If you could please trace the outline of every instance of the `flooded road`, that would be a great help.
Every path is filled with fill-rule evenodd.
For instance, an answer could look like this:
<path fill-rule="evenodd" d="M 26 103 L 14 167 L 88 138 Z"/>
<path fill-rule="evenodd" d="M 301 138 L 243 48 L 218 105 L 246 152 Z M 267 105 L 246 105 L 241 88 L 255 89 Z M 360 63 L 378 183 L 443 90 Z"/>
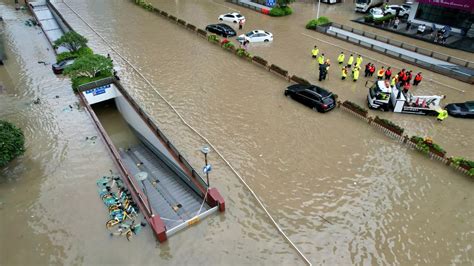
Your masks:
<path fill-rule="evenodd" d="M 472 264 L 474 253 L 471 246 L 474 241 L 472 180 L 397 144 L 340 110 L 321 115 L 282 96 L 287 82 L 257 67 L 235 57 L 161 18 L 140 9 L 128 1 L 66 1 L 74 9 L 150 80 L 154 87 L 150 87 L 128 66 L 64 4 L 57 2 L 57 7 L 74 28 L 90 40 L 90 46 L 97 52 L 110 55 L 121 69 L 119 73 L 124 85 L 196 168 L 203 164 L 199 149 L 205 142 L 186 127 L 160 98 L 155 89 L 174 105 L 187 121 L 214 144 L 257 193 L 284 230 L 313 263 L 335 265 L 364 264 Z M 66 111 L 68 105 L 77 102 L 66 79 L 56 79 L 48 67 L 36 63 L 40 60 L 54 61 L 44 42 L 35 42 L 36 48 L 22 42 L 28 35 L 44 39 L 39 29 L 27 28 L 21 23 L 29 17 L 16 13 L 6 21 L 10 53 L 6 68 L 11 77 L 6 94 L 0 94 L 0 115 L 24 127 L 27 137 L 27 154 L 0 173 L 0 212 L 6 215 L 5 224 L 17 230 L 2 231 L 1 239 L 13 239 L 0 254 L 1 262 L 7 264 L 57 263 L 66 264 L 102 264 L 106 263 L 137 264 L 278 264 L 291 265 L 302 262 L 278 233 L 238 179 L 214 152 L 209 156 L 214 169 L 210 182 L 221 191 L 228 203 L 225 215 L 208 219 L 200 224 L 172 237 L 166 244 L 157 246 L 148 230 L 129 243 L 120 239 L 109 239 L 103 225 L 107 216 L 95 191 L 95 179 L 114 168 L 102 143 L 85 141 L 85 136 L 98 135 L 82 108 Z M 308 55 L 315 41 L 300 35 L 301 26 L 290 23 L 290 17 L 276 20 L 238 7 L 248 19 L 247 28 L 261 26 L 277 34 L 272 45 L 250 46 L 250 51 L 316 83 L 315 64 Z M 409 134 L 428 134 L 450 151 L 474 159 L 471 121 L 452 119 L 438 125 L 432 118 L 380 113 L 407 128 Z M 155 6 L 201 27 L 235 6 L 223 2 L 205 1 L 152 1 Z M 364 104 L 365 94 L 362 82 L 356 84 L 342 83 L 334 71 L 324 85 L 343 97 Z M 448 94 L 448 98 L 458 101 L 474 96 L 466 84 L 452 80 L 448 82 L 468 91 L 464 95 L 431 82 L 422 83 L 419 92 Z M 349 49 L 354 47 L 310 31 L 309 34 Z M 369 51 L 363 52 L 369 56 L 398 65 L 402 63 Z M 340 52 L 321 42 L 320 46 L 333 58 Z M 29 104 L 38 96 L 46 102 L 38 106 Z M 304 3 L 295 3 L 295 10 L 309 9 Z M 441 79 L 437 74 L 425 73 L 435 79 Z"/>

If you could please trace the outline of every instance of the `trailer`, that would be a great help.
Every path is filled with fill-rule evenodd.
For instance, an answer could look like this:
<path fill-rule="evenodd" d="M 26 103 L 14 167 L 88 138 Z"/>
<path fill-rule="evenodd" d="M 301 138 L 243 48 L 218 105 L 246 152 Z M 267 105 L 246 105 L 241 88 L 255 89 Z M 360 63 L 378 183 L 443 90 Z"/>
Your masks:
<path fill-rule="evenodd" d="M 440 105 L 441 100 L 445 98 L 445 96 L 440 96 L 436 95 L 430 96 L 416 96 L 409 92 L 405 92 L 397 86 L 390 86 L 389 81 L 377 81 L 369 88 L 369 92 L 367 96 L 367 100 L 369 108 L 374 109 L 380 109 L 384 111 L 392 111 L 396 113 L 403 113 L 425 115 L 437 115 L 442 109 Z"/>

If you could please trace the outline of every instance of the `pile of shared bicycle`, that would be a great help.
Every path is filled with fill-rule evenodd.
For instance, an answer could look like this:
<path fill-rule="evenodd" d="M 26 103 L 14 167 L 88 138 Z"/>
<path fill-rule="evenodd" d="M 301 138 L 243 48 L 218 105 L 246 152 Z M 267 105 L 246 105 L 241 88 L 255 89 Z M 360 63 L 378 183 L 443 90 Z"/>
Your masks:
<path fill-rule="evenodd" d="M 146 224 L 139 222 L 135 222 L 138 218 L 138 207 L 133 201 L 130 193 L 124 185 L 122 180 L 117 176 L 104 176 L 97 181 L 99 195 L 106 207 L 108 208 L 110 220 L 106 221 L 106 228 L 111 231 L 111 235 L 118 236 L 125 236 L 129 242 L 133 235 L 137 235 Z"/>

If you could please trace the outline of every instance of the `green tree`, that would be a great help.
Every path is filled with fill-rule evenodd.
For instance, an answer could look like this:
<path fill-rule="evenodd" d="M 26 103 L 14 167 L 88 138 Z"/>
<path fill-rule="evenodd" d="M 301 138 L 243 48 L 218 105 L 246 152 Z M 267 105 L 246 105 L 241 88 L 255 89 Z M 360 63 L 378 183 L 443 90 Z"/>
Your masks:
<path fill-rule="evenodd" d="M 279 7 L 285 7 L 289 5 L 291 3 L 295 1 L 296 0 L 278 0 L 277 3 Z"/>
<path fill-rule="evenodd" d="M 24 145 L 24 136 L 22 131 L 14 125 L 6 121 L 0 120 L 0 167 L 4 166 L 9 162 L 14 159 L 18 156 L 24 153 L 25 150 Z"/>
<path fill-rule="evenodd" d="M 80 48 L 85 47 L 86 47 L 88 41 L 86 38 L 74 31 L 69 31 L 62 36 L 54 42 L 54 47 L 56 48 L 61 46 L 66 48 L 67 49 L 72 52 L 77 52 Z"/>
<path fill-rule="evenodd" d="M 108 76 L 112 75 L 113 67 L 112 60 L 102 55 L 93 54 L 91 55 L 85 55 L 76 59 L 76 61 L 64 70 L 64 74 L 65 74 L 72 78 L 83 77 L 93 78 L 99 76 L 99 75 L 104 76 Z"/>

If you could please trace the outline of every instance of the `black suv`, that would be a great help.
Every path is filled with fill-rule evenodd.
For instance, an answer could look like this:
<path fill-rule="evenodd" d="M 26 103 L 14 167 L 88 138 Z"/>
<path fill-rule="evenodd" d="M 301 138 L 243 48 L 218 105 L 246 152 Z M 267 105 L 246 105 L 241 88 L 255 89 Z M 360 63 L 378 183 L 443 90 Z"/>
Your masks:
<path fill-rule="evenodd" d="M 226 24 L 221 23 L 219 24 L 211 24 L 207 26 L 206 25 L 206 30 L 212 33 L 214 33 L 220 35 L 224 37 L 231 37 L 236 36 L 236 33 L 234 29 Z"/>
<path fill-rule="evenodd" d="M 289 86 L 285 91 L 284 94 L 303 104 L 316 110 L 319 112 L 327 112 L 335 108 L 336 103 L 335 96 L 330 92 L 324 89 L 314 85 L 305 85 L 298 84 Z"/>

